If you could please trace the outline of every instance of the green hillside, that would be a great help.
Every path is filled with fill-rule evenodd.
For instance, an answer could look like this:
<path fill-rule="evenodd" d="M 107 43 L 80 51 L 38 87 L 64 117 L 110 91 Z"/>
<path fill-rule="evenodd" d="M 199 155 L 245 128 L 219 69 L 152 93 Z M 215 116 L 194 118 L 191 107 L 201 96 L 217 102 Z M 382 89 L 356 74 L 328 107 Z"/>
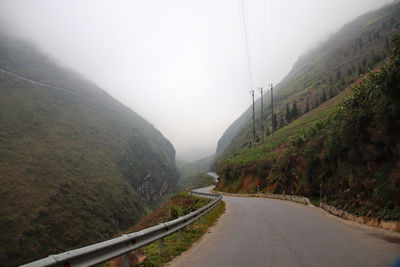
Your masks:
<path fill-rule="evenodd" d="M 255 192 L 257 180 L 261 183 L 261 191 L 306 196 L 318 201 L 324 201 L 353 213 L 365 216 L 374 216 L 379 219 L 400 220 L 400 79 L 400 35 L 395 39 L 393 53 L 378 71 L 372 72 L 358 85 L 344 97 L 332 100 L 278 131 L 275 137 L 269 136 L 265 145 L 241 150 L 227 159 L 220 168 L 220 181 L 217 185 L 217 189 L 233 192 Z M 343 100 L 336 106 L 337 99 Z"/>
<path fill-rule="evenodd" d="M 289 194 L 305 195 L 313 199 L 323 200 L 352 212 L 364 215 L 400 220 L 399 177 L 399 118 L 398 57 L 399 49 L 395 50 L 393 58 L 387 59 L 392 38 L 400 32 L 400 3 L 394 3 L 379 10 L 363 15 L 345 26 L 329 40 L 300 58 L 286 78 L 276 88 L 276 132 L 267 136 L 262 145 L 259 130 L 256 147 L 252 142 L 251 121 L 247 120 L 241 127 L 235 126 L 237 130 L 229 145 L 214 163 L 220 175 L 220 182 L 216 185 L 219 190 L 233 192 L 255 192 L 257 180 L 261 182 L 261 191 Z M 264 123 L 271 130 L 270 100 L 267 99 L 264 106 L 267 117 Z M 257 111 L 256 122 L 260 126 L 260 115 Z M 359 79 L 364 75 L 369 77 L 365 79 Z"/>
<path fill-rule="evenodd" d="M 353 84 L 363 74 L 381 64 L 386 56 L 390 40 L 395 34 L 400 32 L 400 3 L 394 3 L 378 10 L 361 16 L 346 25 L 328 40 L 299 58 L 288 75 L 274 88 L 274 112 L 276 116 L 276 129 L 281 128 L 340 93 Z M 238 118 L 225 132 L 218 143 L 216 160 L 212 166 L 215 171 L 226 158 L 242 148 L 250 145 L 252 138 L 251 106 L 247 111 Z M 272 133 L 271 117 L 270 92 L 265 90 L 264 103 L 264 125 L 266 125 L 266 132 Z M 256 102 L 256 130 L 257 140 L 261 140 L 261 130 L 260 101 L 259 98 Z M 292 113 L 294 103 L 297 108 L 296 114 L 288 114 L 288 110 Z"/>
<path fill-rule="evenodd" d="M 110 238 L 137 222 L 145 212 L 146 207 L 155 206 L 165 194 L 176 190 L 179 176 L 175 164 L 175 151 L 170 142 L 163 137 L 161 133 L 137 114 L 79 75 L 60 67 L 30 44 L 0 33 L 0 214 L 0 266 L 14 266 L 60 252 Z"/>
<path fill-rule="evenodd" d="M 181 160 L 177 159 L 177 167 L 179 171 L 181 176 L 179 181 L 178 186 L 181 191 L 189 188 L 193 188 L 210 185 L 215 183 L 214 179 L 205 173 L 209 171 L 211 164 L 215 157 L 215 155 L 212 155 L 193 162 L 188 162 Z"/>

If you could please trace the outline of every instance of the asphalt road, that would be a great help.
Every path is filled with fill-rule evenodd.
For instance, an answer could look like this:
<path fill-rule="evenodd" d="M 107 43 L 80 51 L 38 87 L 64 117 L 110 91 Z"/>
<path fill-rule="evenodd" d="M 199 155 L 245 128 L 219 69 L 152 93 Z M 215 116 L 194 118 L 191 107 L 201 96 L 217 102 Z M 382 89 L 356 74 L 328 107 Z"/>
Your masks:
<path fill-rule="evenodd" d="M 171 262 L 168 266 L 227 266 L 231 267 L 238 266 L 338 266 L 391 266 L 396 258 L 400 257 L 400 234 L 391 232 L 346 221 L 333 216 L 317 208 L 287 201 L 257 198 L 223 197 L 227 210 L 205 236 L 189 250 Z M 197 190 L 204 192 L 209 192 L 210 188 Z"/>

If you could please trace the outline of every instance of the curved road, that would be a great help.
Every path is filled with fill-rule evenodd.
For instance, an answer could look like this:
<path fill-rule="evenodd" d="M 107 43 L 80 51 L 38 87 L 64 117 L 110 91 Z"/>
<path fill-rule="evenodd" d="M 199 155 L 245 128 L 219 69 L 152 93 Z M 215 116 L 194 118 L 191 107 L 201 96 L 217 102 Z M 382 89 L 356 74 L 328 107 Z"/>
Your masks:
<path fill-rule="evenodd" d="M 218 221 L 216 226 L 212 227 L 206 235 L 189 250 L 171 262 L 168 266 L 227 266 L 231 267 L 238 266 L 362 266 L 391 266 L 396 258 L 400 256 L 400 234 L 391 232 L 346 221 L 333 216 L 317 208 L 286 201 L 258 198 L 250 198 L 228 197 L 224 196 L 223 200 L 226 202 L 226 211 Z M 205 188 L 197 191 L 208 192 L 211 188 Z"/>

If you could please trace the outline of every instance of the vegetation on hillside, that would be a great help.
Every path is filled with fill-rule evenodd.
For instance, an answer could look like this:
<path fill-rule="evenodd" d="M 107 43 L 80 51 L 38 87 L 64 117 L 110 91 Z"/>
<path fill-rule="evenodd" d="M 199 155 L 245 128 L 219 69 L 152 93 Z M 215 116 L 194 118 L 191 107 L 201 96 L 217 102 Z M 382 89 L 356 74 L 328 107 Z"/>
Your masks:
<path fill-rule="evenodd" d="M 138 264 L 138 266 L 161 266 L 174 258 L 191 247 L 194 242 L 201 238 L 210 226 L 214 224 L 221 214 L 224 212 L 225 208 L 224 202 L 221 202 L 217 207 L 206 219 L 199 224 L 195 222 L 191 231 L 188 226 L 183 232 L 183 239 L 179 241 L 176 233 L 163 239 L 165 247 L 161 253 L 158 252 L 158 242 L 155 242 L 141 249 L 145 252 L 146 258 L 142 263 Z M 211 199 L 200 198 L 191 196 L 186 193 L 180 193 L 169 198 L 169 201 L 152 213 L 144 217 L 136 226 L 132 228 L 130 232 L 137 231 L 153 226 L 159 223 L 174 219 L 194 211 L 212 201 Z"/>
<path fill-rule="evenodd" d="M 0 178 L 0 266 L 14 266 L 56 253 L 108 239 L 137 222 L 144 214 L 147 207 L 157 205 L 161 198 L 168 193 L 176 190 L 178 175 L 175 165 L 175 151 L 172 145 L 151 125 L 138 115 L 80 76 L 59 67 L 29 44 L 0 33 L 0 68 L 46 85 L 30 82 L 0 71 Z"/>
<path fill-rule="evenodd" d="M 299 58 L 288 75 L 274 89 L 274 109 L 275 117 L 271 118 L 270 94 L 265 89 L 264 102 L 264 124 L 267 135 L 272 133 L 272 128 L 281 129 L 303 115 L 317 108 L 336 96 L 339 95 L 358 80 L 360 76 L 367 73 L 369 69 L 373 69 L 380 65 L 386 57 L 388 51 L 390 40 L 395 34 L 400 32 L 400 3 L 396 2 L 386 6 L 379 10 L 368 13 L 347 24 L 327 41 L 319 45 Z M 217 149 L 217 156 L 212 169 L 216 170 L 228 157 L 252 145 L 252 135 L 251 107 L 229 127 L 219 141 Z M 260 98 L 256 102 L 256 125 L 261 125 Z M 260 127 L 256 127 L 257 142 L 262 139 Z M 271 126 L 271 121 L 276 122 Z"/>
<path fill-rule="evenodd" d="M 214 154 L 210 156 L 193 162 L 188 162 L 181 160 L 177 160 L 177 167 L 181 176 L 179 180 L 178 185 L 179 190 L 185 190 L 191 188 L 197 188 L 210 185 L 215 184 L 214 179 L 205 172 L 208 172 L 211 164 L 214 158 Z"/>
<path fill-rule="evenodd" d="M 354 89 L 329 116 L 316 122 L 310 127 L 305 127 L 290 136 L 290 128 L 294 128 L 296 123 L 303 122 L 308 116 L 303 117 L 282 129 L 288 139 L 280 139 L 272 150 L 267 149 L 275 144 L 268 143 L 257 148 L 249 148 L 231 156 L 220 168 L 221 181 L 218 185 L 219 189 L 234 191 L 255 190 L 255 180 L 261 180 L 261 190 L 278 193 L 303 195 L 312 198 L 326 201 L 341 208 L 359 215 L 375 216 L 381 219 L 400 220 L 400 59 L 400 37 L 396 37 L 393 42 L 392 54 L 376 72 L 370 72 Z M 278 131 L 277 136 L 286 136 Z M 263 150 L 270 152 L 262 154 Z"/>
<path fill-rule="evenodd" d="M 191 177 L 189 183 L 187 183 L 187 185 L 186 189 L 192 189 L 209 186 L 214 185 L 215 185 L 215 178 L 211 176 L 206 173 L 200 173 Z"/>
<path fill-rule="evenodd" d="M 168 201 L 158 208 L 145 216 L 137 223 L 132 227 L 125 231 L 127 233 L 136 232 L 156 225 L 160 223 L 169 221 L 185 215 L 198 209 L 206 205 L 212 201 L 211 199 L 197 197 L 193 196 L 186 192 L 182 192 L 168 197 Z"/>
<path fill-rule="evenodd" d="M 187 229 L 183 231 L 183 240 L 179 241 L 176 233 L 163 239 L 166 247 L 161 254 L 158 251 L 158 242 L 156 242 L 140 249 L 140 250 L 145 252 L 146 260 L 138 265 L 141 266 L 159 266 L 169 261 L 189 248 L 192 244 L 194 242 L 204 234 L 205 230 L 223 213 L 224 209 L 223 203 L 221 203 L 211 217 L 208 218 L 206 223 L 203 222 L 200 224 L 195 223 L 192 232 Z M 206 205 L 212 201 L 211 199 L 202 198 L 193 196 L 185 192 L 184 192 L 168 197 L 168 201 L 154 211 L 144 217 L 133 227 L 126 231 L 126 233 L 130 233 L 139 231 L 156 225 L 165 222 L 172 220 L 190 213 Z M 113 260 L 118 264 L 122 264 L 122 258 Z"/>

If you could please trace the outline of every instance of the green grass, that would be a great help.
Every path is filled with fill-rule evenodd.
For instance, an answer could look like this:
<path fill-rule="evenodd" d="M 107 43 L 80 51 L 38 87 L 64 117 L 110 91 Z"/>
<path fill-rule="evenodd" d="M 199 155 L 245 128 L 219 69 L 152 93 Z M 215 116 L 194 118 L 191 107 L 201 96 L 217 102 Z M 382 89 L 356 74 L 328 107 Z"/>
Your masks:
<path fill-rule="evenodd" d="M 315 109 L 305 114 L 296 120 L 282 128 L 278 129 L 273 136 L 272 134 L 265 138 L 265 143 L 258 142 L 256 147 L 245 148 L 238 151 L 225 160 L 225 164 L 238 163 L 242 163 L 251 162 L 257 160 L 275 157 L 282 154 L 283 152 L 282 148 L 286 147 L 291 142 L 293 137 L 297 136 L 301 131 L 306 131 L 315 125 L 316 122 L 322 121 L 328 117 L 337 110 L 337 104 L 343 99 L 351 95 L 352 91 L 350 88 L 321 105 Z"/>
<path fill-rule="evenodd" d="M 193 244 L 203 236 L 209 227 L 215 224 L 217 220 L 225 210 L 225 204 L 222 200 L 215 210 L 206 218 L 205 222 L 202 221 L 200 224 L 194 223 L 192 232 L 190 231 L 189 226 L 183 231 L 183 239 L 179 241 L 178 238 L 178 234 L 176 233 L 164 238 L 164 248 L 160 253 L 158 250 L 158 241 L 151 244 L 142 248 L 146 255 L 146 259 L 141 263 L 137 265 L 144 267 L 151 266 L 161 266 L 172 260 L 174 258 L 190 248 Z"/>

